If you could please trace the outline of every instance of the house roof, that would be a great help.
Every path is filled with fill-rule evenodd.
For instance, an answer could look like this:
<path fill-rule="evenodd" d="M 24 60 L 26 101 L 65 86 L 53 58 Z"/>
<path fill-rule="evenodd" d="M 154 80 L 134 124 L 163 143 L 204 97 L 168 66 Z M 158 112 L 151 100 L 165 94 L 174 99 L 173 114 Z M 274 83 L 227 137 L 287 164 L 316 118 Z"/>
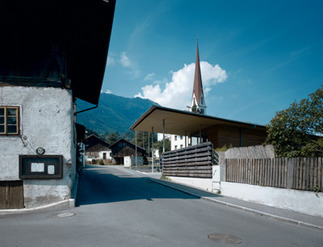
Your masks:
<path fill-rule="evenodd" d="M 123 142 L 127 143 L 131 146 L 135 148 L 135 144 L 132 143 L 122 138 L 118 140 L 114 143 L 110 145 L 110 149 L 114 149 L 112 148 L 118 144 L 118 143 Z M 143 152 L 146 152 L 146 150 L 137 145 L 137 149 L 139 149 Z"/>
<path fill-rule="evenodd" d="M 152 106 L 149 110 L 140 117 L 130 128 L 131 130 L 140 131 L 159 133 L 163 133 L 163 120 L 165 120 L 165 133 L 169 134 L 189 136 L 193 136 L 194 134 L 199 133 L 199 130 L 219 125 L 224 126 L 230 126 L 240 128 L 251 129 L 266 130 L 265 126 L 261 125 L 225 119 L 211 116 L 198 114 L 191 112 L 178 110 L 164 107 L 160 106 Z"/>
<path fill-rule="evenodd" d="M 5 0 L 0 3 L 1 14 L 0 17 L 0 30 L 4 44 L 0 48 L 1 57 L 0 60 L 0 70 L 6 78 L 7 70 L 13 68 L 5 68 L 14 64 L 20 64 L 22 61 L 24 66 L 17 75 L 30 81 L 29 75 L 24 68 L 29 68 L 29 64 L 37 61 L 40 66 L 51 66 L 48 60 L 42 62 L 38 49 L 47 52 L 47 45 L 57 46 L 59 47 L 52 50 L 52 54 L 45 54 L 47 58 L 65 69 L 66 64 L 66 79 L 70 80 L 74 96 L 93 104 L 98 104 L 104 75 L 113 20 L 116 0 L 27 0 L 17 0 L 13 1 L 9 0 Z M 26 51 L 27 56 L 20 60 L 22 51 Z M 48 86 L 54 86 L 53 82 L 49 79 Z M 65 52 L 64 56 L 57 54 L 59 52 Z M 60 60 L 62 56 L 66 61 Z"/>
<path fill-rule="evenodd" d="M 95 135 L 93 134 L 91 135 L 84 140 L 85 148 L 88 149 L 98 144 L 99 144 L 107 149 L 111 149 L 109 147 L 110 145 Z"/>

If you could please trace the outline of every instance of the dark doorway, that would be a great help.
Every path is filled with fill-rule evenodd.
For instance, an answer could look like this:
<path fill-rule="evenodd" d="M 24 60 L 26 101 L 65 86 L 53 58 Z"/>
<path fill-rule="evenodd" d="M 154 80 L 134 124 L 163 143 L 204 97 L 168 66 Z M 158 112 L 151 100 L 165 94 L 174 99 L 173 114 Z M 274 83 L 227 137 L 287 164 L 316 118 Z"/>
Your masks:
<path fill-rule="evenodd" d="M 0 181 L 0 209 L 13 209 L 24 208 L 23 184 L 23 181 L 19 180 L 17 181 Z"/>

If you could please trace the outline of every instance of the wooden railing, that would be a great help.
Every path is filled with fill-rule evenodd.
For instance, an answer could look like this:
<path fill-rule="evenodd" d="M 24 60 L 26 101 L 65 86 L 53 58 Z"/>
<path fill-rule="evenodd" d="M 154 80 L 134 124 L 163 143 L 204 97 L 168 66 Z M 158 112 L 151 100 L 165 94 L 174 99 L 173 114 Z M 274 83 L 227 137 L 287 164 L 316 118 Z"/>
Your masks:
<path fill-rule="evenodd" d="M 283 188 L 312 191 L 323 191 L 323 157 L 318 157 L 314 158 L 293 158 L 289 159 L 285 158 L 263 159 L 225 159 L 226 167 L 225 181 L 229 182 L 244 183 L 248 184 Z"/>
<path fill-rule="evenodd" d="M 168 176 L 189 177 L 208 178 L 212 178 L 212 165 L 214 162 L 212 143 L 208 142 L 197 145 L 177 150 L 170 151 L 163 154 L 162 159 L 163 175 Z"/>

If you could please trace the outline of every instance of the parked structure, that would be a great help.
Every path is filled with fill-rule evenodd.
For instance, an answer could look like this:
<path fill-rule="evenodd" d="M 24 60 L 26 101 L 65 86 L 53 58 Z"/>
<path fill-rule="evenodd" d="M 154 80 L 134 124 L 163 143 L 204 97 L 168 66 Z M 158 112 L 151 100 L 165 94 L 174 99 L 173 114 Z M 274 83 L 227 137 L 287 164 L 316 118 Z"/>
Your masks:
<path fill-rule="evenodd" d="M 2 12 L 1 17 L 0 76 L 0 151 L 0 209 L 17 208 L 28 208 L 65 200 L 71 198 L 71 191 L 75 180 L 77 157 L 77 132 L 80 128 L 75 127 L 75 100 L 79 98 L 97 106 L 104 74 L 115 6 L 115 0 L 106 1 L 94 0 L 76 0 L 64 1 L 60 0 L 36 1 L 1 1 L 0 8 Z"/>
<path fill-rule="evenodd" d="M 85 153 L 86 161 L 92 163 L 93 161 L 95 162 L 98 160 L 108 161 L 112 161 L 112 157 L 111 150 L 109 147 L 110 145 L 98 137 L 94 135 L 90 135 L 90 136 L 86 138 L 84 142 L 85 146 Z"/>
<path fill-rule="evenodd" d="M 147 163 L 147 155 L 146 150 L 140 147 L 135 145 L 124 139 L 121 139 L 119 140 L 110 146 L 110 147 L 114 161 L 117 164 L 123 164 L 124 166 L 124 157 L 128 156 L 132 156 L 135 157 L 137 151 L 137 156 L 143 158 L 143 162 L 146 163 Z"/>

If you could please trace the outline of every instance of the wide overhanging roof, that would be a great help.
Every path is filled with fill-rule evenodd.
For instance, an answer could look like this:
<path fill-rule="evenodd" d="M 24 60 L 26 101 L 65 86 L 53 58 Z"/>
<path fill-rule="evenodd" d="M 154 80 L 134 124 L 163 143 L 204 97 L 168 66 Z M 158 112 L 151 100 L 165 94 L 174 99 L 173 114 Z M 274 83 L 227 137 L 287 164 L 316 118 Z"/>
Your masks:
<path fill-rule="evenodd" d="M 94 104 L 98 104 L 102 86 L 106 64 L 110 39 L 115 7 L 115 0 L 73 0 L 70 6 L 71 24 L 71 30 L 72 32 L 70 46 L 70 55 L 72 58 L 71 68 L 72 78 L 72 87 L 76 97 Z"/>
<path fill-rule="evenodd" d="M 165 119 L 165 133 L 170 134 L 191 136 L 198 133 L 201 128 L 201 130 L 218 125 L 224 126 L 228 126 L 247 129 L 265 130 L 267 128 L 261 125 L 230 120 L 204 115 L 194 113 L 186 111 L 182 111 L 174 109 L 158 106 L 152 106 L 149 110 L 140 117 L 130 128 L 131 130 L 148 132 L 163 133 L 163 122 Z"/>
<path fill-rule="evenodd" d="M 13 59 L 20 56 L 15 48 L 26 50 L 31 49 L 37 49 L 37 47 L 28 47 L 28 44 L 34 45 L 40 43 L 39 49 L 48 52 L 46 46 L 49 42 L 53 42 L 59 49 L 53 49 L 53 54 L 44 54 L 44 57 L 49 57 L 49 61 L 43 61 L 42 66 L 44 67 L 49 66 L 53 63 L 59 63 L 62 68 L 66 63 L 66 71 L 67 77 L 70 81 L 74 96 L 93 104 L 98 104 L 104 75 L 113 20 L 116 0 L 9 0 L 1 0 L 0 7 L 1 12 L 0 19 L 0 28 L 2 37 L 6 42 L 0 49 L 1 57 L 9 58 Z M 36 59 L 40 60 L 38 52 L 32 54 Z M 65 52 L 64 56 L 58 55 L 54 52 Z M 67 61 L 61 61 L 57 58 L 65 57 Z M 25 75 L 25 71 L 19 71 L 21 77 Z M 2 62 L 8 65 L 8 60 Z"/>

